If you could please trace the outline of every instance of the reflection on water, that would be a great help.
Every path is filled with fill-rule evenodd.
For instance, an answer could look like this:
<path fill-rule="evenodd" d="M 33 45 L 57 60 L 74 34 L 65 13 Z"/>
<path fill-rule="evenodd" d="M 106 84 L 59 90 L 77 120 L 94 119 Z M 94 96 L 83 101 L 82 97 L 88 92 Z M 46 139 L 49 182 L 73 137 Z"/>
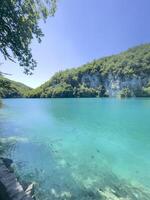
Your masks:
<path fill-rule="evenodd" d="M 150 147 L 150 126 L 149 122 L 150 116 L 150 99 L 131 99 L 127 100 L 103 99 L 22 99 L 4 100 L 6 106 L 0 110 L 0 125 L 1 123 L 0 134 L 4 136 L 10 141 L 15 141 L 15 146 L 11 150 L 11 157 L 15 160 L 17 173 L 20 175 L 20 180 L 24 182 L 37 181 L 37 188 L 36 193 L 40 200 L 59 199 L 81 199 L 86 200 L 90 199 L 127 200 L 150 200 L 150 175 L 149 171 L 150 165 L 149 153 Z"/>

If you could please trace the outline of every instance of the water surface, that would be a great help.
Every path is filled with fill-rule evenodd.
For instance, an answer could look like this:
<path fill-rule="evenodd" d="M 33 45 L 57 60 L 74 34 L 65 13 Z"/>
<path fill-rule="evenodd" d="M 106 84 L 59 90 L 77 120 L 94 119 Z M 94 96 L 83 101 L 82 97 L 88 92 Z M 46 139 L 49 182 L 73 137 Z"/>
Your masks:
<path fill-rule="evenodd" d="M 38 195 L 40 200 L 55 199 L 86 199 L 109 199 L 120 200 L 120 198 L 127 199 L 150 200 L 150 195 L 149 191 L 150 183 L 150 99 L 139 98 L 135 99 L 127 99 L 123 100 L 115 99 L 5 99 L 3 108 L 0 111 L 0 136 L 10 140 L 14 140 L 14 144 L 11 150 L 11 156 L 15 162 L 17 171 L 24 180 L 31 181 L 33 180 L 39 183 Z"/>

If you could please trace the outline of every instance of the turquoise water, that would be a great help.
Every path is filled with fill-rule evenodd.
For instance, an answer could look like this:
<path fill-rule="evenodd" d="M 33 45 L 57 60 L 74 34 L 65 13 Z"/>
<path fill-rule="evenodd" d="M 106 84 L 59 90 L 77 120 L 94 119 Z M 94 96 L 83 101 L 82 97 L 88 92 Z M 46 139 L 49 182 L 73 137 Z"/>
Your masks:
<path fill-rule="evenodd" d="M 131 199 L 150 200 L 150 194 L 149 190 L 150 184 L 150 99 L 141 99 L 143 98 L 121 100 L 117 99 L 104 99 L 4 99 L 4 105 L 0 111 L 0 136 L 14 142 L 9 155 L 15 160 L 17 173 L 25 180 L 30 181 L 36 181 L 38 184 L 37 194 L 40 200 L 55 199 L 100 199 L 129 200 Z"/>

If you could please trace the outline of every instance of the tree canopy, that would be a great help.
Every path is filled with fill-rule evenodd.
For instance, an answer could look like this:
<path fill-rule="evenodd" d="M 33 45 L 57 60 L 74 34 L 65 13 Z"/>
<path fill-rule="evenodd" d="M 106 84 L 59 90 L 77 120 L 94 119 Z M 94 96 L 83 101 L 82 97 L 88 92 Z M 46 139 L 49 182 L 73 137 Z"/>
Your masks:
<path fill-rule="evenodd" d="M 25 97 L 29 92 L 30 91 L 33 89 L 21 83 L 10 80 L 0 75 L 0 98 L 10 98 Z M 1 102 L 0 100 L 0 104 L 1 106 Z"/>
<path fill-rule="evenodd" d="M 13 61 L 18 60 L 20 65 L 24 68 L 24 72 L 27 74 L 31 74 L 37 64 L 32 55 L 30 44 L 33 38 L 36 38 L 40 42 L 43 35 L 41 28 L 39 26 L 39 22 L 41 19 L 46 20 L 48 16 L 53 16 L 56 10 L 56 0 L 1 0 L 0 5 L 0 51 L 3 55 L 5 59 L 8 59 Z"/>

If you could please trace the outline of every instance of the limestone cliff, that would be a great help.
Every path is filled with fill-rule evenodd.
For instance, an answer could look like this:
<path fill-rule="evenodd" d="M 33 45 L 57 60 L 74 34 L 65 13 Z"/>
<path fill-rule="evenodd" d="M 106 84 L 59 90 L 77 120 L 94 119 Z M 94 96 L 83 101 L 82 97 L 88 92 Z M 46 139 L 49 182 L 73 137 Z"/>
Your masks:
<path fill-rule="evenodd" d="M 131 94 L 131 96 L 136 96 L 136 94 L 138 91 L 142 91 L 148 84 L 150 81 L 150 77 L 146 75 L 135 75 L 128 77 L 130 76 L 124 76 L 124 77 L 110 73 L 107 76 L 103 77 L 102 77 L 100 73 L 96 73 L 94 74 L 84 74 L 81 79 L 81 83 L 88 87 L 93 88 L 99 90 L 99 89 L 100 86 L 104 86 L 106 93 L 109 97 L 115 97 L 119 95 L 121 91 L 127 88 L 130 90 Z"/>

